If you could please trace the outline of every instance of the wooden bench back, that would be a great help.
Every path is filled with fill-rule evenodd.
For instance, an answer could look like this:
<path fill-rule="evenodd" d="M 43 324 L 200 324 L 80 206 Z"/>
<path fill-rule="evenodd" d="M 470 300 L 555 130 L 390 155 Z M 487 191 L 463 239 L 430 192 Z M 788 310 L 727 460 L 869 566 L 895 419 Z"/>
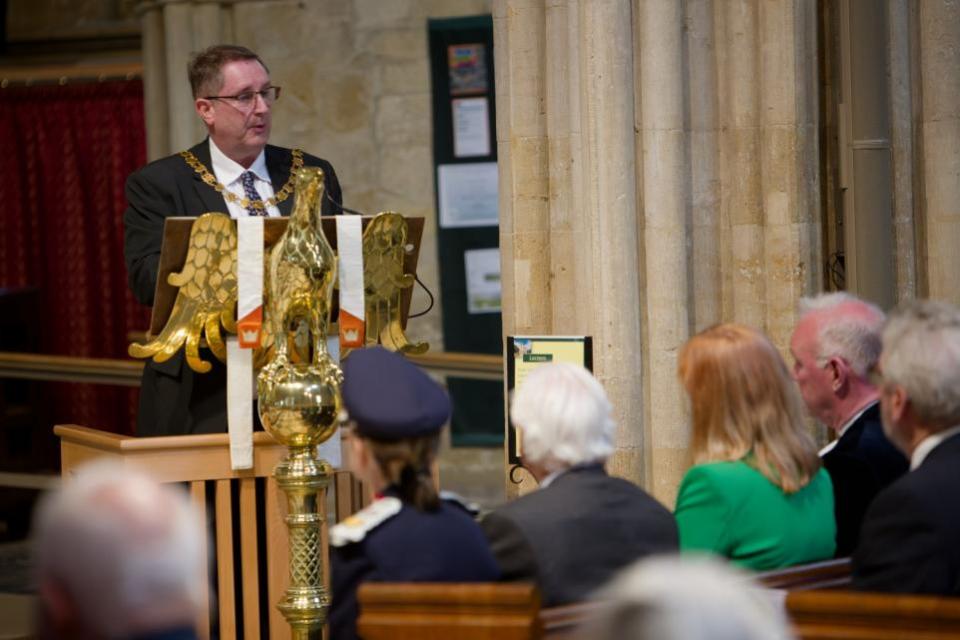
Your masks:
<path fill-rule="evenodd" d="M 802 591 L 787 594 L 786 601 L 787 612 L 801 640 L 960 640 L 960 598 L 899 595 L 835 591 Z"/>
<path fill-rule="evenodd" d="M 534 585 L 517 583 L 365 583 L 357 590 L 361 613 L 358 622 L 358 633 L 366 640 L 531 640 L 541 637 L 539 617 L 540 605 L 539 593 Z"/>
<path fill-rule="evenodd" d="M 848 587 L 851 582 L 851 564 L 849 558 L 841 558 L 764 572 L 754 575 L 755 579 L 763 586 L 772 589 L 780 589 L 789 591 L 838 589 Z"/>
<path fill-rule="evenodd" d="M 539 610 L 539 597 L 533 585 L 512 583 L 453 584 L 397 583 L 367 583 L 359 590 L 360 616 L 358 627 L 365 640 L 398 640 L 456 638 L 464 640 L 571 640 L 582 636 L 583 626 L 601 612 L 603 603 L 587 602 Z M 839 560 L 792 568 L 760 575 L 760 582 L 771 588 L 790 589 L 785 598 L 786 611 L 800 640 L 960 640 L 960 599 L 863 593 L 837 590 L 836 585 L 849 583 L 849 561 Z"/>

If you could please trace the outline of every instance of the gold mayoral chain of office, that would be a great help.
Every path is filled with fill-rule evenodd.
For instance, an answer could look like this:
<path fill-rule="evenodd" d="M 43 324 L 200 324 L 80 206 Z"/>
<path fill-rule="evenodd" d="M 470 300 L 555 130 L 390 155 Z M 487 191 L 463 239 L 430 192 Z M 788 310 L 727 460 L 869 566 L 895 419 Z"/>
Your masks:
<path fill-rule="evenodd" d="M 191 168 L 200 176 L 204 183 L 210 186 L 223 196 L 225 200 L 238 205 L 245 209 L 253 208 L 259 210 L 264 210 L 269 206 L 274 206 L 288 198 L 294 189 L 294 176 L 303 165 L 303 152 L 299 149 L 291 149 L 292 161 L 288 180 L 276 194 L 266 200 L 250 200 L 244 197 L 240 197 L 226 189 L 224 185 L 217 181 L 214 175 L 189 151 L 183 151 L 179 153 Z"/>

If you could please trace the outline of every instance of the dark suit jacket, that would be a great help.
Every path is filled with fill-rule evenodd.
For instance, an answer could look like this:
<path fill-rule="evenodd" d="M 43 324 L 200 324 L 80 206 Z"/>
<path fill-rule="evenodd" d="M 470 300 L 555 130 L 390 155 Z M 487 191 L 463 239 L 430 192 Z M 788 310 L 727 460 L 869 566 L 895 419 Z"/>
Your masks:
<path fill-rule="evenodd" d="M 486 516 L 481 523 L 505 580 L 528 580 L 538 582 L 544 606 L 553 606 L 583 600 L 620 570 L 635 560 L 650 554 L 676 552 L 678 548 L 678 532 L 674 517 L 666 508 L 634 484 L 622 479 L 608 476 L 600 464 L 571 468 L 548 486 L 506 504 Z"/>
<path fill-rule="evenodd" d="M 883 432 L 878 403 L 863 413 L 841 437 L 834 448 L 823 457 L 824 466 L 830 474 L 834 490 L 834 505 L 837 528 L 837 557 L 848 557 L 856 547 L 862 521 L 867 509 L 874 498 L 882 489 L 907 472 L 909 465 L 907 458 L 889 442 Z"/>
<path fill-rule="evenodd" d="M 960 481 L 960 433 L 947 439 L 934 449 L 917 469 L 908 473 L 879 494 L 870 507 L 863 522 L 859 545 L 853 556 L 853 586 L 860 590 L 923 594 L 960 595 Z"/>
<path fill-rule="evenodd" d="M 229 212 L 224 198 L 200 178 L 180 155 L 172 155 L 150 163 L 130 176 L 126 185 L 127 209 L 124 214 L 125 241 L 124 250 L 130 287 L 139 303 L 153 305 L 165 217 L 170 216 L 197 216 L 210 211 Z M 182 351 L 161 365 L 147 360 L 142 382 L 136 435 L 146 436 L 220 432 L 226 432 L 226 397 L 225 368 L 212 356 L 204 358 L 214 363 L 214 368 L 206 374 L 198 374 L 185 365 Z M 289 149 L 268 145 L 265 149 L 265 162 L 275 191 L 279 190 L 289 177 L 292 156 Z M 326 188 L 333 202 L 341 203 L 341 192 L 333 167 L 326 161 L 304 153 L 304 165 L 323 168 Z M 212 172 L 209 142 L 205 140 L 189 150 Z M 293 196 L 277 205 L 282 215 L 289 215 L 292 209 Z M 338 207 L 328 199 L 323 202 L 323 214 L 338 214 Z"/>

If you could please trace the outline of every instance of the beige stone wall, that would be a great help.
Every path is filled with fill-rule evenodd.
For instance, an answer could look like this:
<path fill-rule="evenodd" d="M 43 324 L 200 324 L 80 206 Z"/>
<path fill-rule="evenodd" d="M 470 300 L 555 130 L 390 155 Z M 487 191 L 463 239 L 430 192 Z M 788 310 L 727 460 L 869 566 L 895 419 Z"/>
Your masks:
<path fill-rule="evenodd" d="M 503 263 L 505 332 L 593 334 L 595 371 L 611 397 L 618 423 L 617 452 L 608 468 L 645 485 L 662 501 L 671 505 L 687 461 L 688 432 L 686 402 L 676 378 L 676 353 L 690 334 L 718 321 L 738 321 L 764 328 L 785 351 L 800 295 L 813 292 L 821 282 L 820 263 L 816 69 L 816 3 L 809 0 L 497 0 L 494 4 L 501 190 L 501 246 Z"/>

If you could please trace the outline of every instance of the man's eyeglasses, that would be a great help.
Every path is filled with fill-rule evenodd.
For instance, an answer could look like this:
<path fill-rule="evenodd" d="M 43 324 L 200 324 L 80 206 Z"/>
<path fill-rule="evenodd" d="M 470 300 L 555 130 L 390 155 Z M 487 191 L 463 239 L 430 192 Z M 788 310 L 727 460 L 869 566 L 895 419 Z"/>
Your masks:
<path fill-rule="evenodd" d="M 249 109 L 253 107 L 258 95 L 268 105 L 272 105 L 279 97 L 281 88 L 277 86 L 271 86 L 259 91 L 247 91 L 239 94 L 227 96 L 205 96 L 204 99 L 213 100 L 228 100 L 234 103 L 239 109 Z"/>

